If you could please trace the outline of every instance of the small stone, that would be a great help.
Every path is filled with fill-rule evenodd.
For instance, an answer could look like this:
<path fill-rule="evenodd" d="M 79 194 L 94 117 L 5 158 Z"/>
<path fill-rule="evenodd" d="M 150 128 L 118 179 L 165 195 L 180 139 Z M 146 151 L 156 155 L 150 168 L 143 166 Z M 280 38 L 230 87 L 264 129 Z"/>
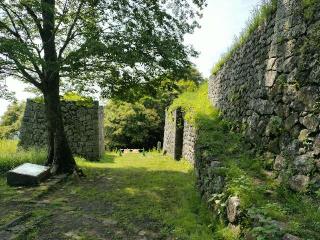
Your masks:
<path fill-rule="evenodd" d="M 117 225 L 118 223 L 118 222 L 112 219 L 104 219 L 103 222 L 104 225 L 108 226 L 113 225 Z"/>
<path fill-rule="evenodd" d="M 72 231 L 70 231 L 64 234 L 64 235 L 70 239 L 79 240 L 83 238 L 79 235 L 79 234 Z"/>
<path fill-rule="evenodd" d="M 312 190 L 316 191 L 320 189 L 320 175 L 318 174 L 316 175 L 311 179 L 310 183 L 311 189 L 314 189 Z"/>
<path fill-rule="evenodd" d="M 274 67 L 276 60 L 276 58 L 271 58 L 267 60 L 267 71 L 274 70 L 275 70 Z"/>
<path fill-rule="evenodd" d="M 316 155 L 320 155 L 320 135 L 318 135 L 315 140 L 314 142 L 313 151 L 314 149 L 314 154 Z"/>
<path fill-rule="evenodd" d="M 274 139 L 269 141 L 268 145 L 267 146 L 268 151 L 270 151 L 276 154 L 280 153 L 279 139 L 277 138 Z"/>
<path fill-rule="evenodd" d="M 144 236 L 148 233 L 146 231 L 142 230 L 140 231 L 139 231 L 138 235 L 140 236 Z"/>
<path fill-rule="evenodd" d="M 221 162 L 217 161 L 212 161 L 210 164 L 211 167 L 214 168 L 221 167 L 222 166 Z"/>
<path fill-rule="evenodd" d="M 318 171 L 320 171 L 320 159 L 316 159 L 318 160 L 315 160 L 315 165 Z"/>
<path fill-rule="evenodd" d="M 301 112 L 305 109 L 305 105 L 301 102 L 296 100 L 290 103 L 290 109 L 291 107 L 294 111 Z"/>
<path fill-rule="evenodd" d="M 296 157 L 293 163 L 296 170 L 297 171 L 300 173 L 304 174 L 308 174 L 313 170 L 314 166 L 314 161 L 313 157 L 309 154 L 306 154 Z"/>
<path fill-rule="evenodd" d="M 299 151 L 300 156 L 301 155 L 306 153 L 307 149 L 306 151 L 306 148 L 300 148 Z"/>
<path fill-rule="evenodd" d="M 273 86 L 277 76 L 277 71 L 268 71 L 265 75 L 265 86 L 267 87 L 271 87 Z"/>
<path fill-rule="evenodd" d="M 276 193 L 274 191 L 270 190 L 267 190 L 263 193 L 268 197 L 276 196 Z"/>
<path fill-rule="evenodd" d="M 307 188 L 309 184 L 310 178 L 308 176 L 302 175 L 297 175 L 292 177 L 290 182 L 289 185 L 291 189 L 297 192 L 302 192 L 306 191 Z"/>
<path fill-rule="evenodd" d="M 281 69 L 284 73 L 285 72 L 289 73 L 290 71 L 294 71 L 295 62 L 295 58 L 294 57 L 290 57 L 286 59 L 283 63 L 281 67 Z M 295 74 L 293 73 L 292 75 L 294 76 Z"/>
<path fill-rule="evenodd" d="M 274 170 L 280 171 L 281 170 L 286 166 L 286 160 L 282 155 L 278 155 L 275 160 L 274 163 L 274 167 L 273 165 Z"/>
<path fill-rule="evenodd" d="M 275 136 L 279 135 L 282 125 L 282 121 L 283 122 L 281 118 L 277 116 L 272 116 L 274 117 L 271 117 L 266 128 L 266 136 L 271 136 L 271 135 Z"/>
<path fill-rule="evenodd" d="M 263 115 L 269 115 L 273 113 L 274 111 L 274 106 L 271 102 L 267 100 L 260 99 L 250 103 L 253 104 L 253 109 L 256 109 L 258 113 L 262 114 Z"/>
<path fill-rule="evenodd" d="M 294 113 L 290 115 L 285 121 L 284 125 L 286 130 L 290 130 L 298 121 L 298 114 L 296 113 Z"/>
<path fill-rule="evenodd" d="M 289 234 L 285 234 L 282 239 L 283 240 L 300 240 L 300 238 L 296 236 Z"/>
<path fill-rule="evenodd" d="M 306 128 L 312 132 L 313 132 L 317 131 L 319 124 L 319 118 L 318 118 L 315 116 L 311 114 L 309 115 L 308 115 L 302 118 L 301 122 Z"/>
<path fill-rule="evenodd" d="M 300 89 L 298 95 L 298 100 L 302 102 L 306 106 L 307 110 L 314 110 L 314 103 L 317 101 L 318 95 L 317 89 L 312 86 L 305 86 Z"/>
<path fill-rule="evenodd" d="M 305 142 L 308 138 L 310 133 L 308 129 L 303 129 L 302 132 L 301 130 L 298 138 L 300 142 Z"/>
<path fill-rule="evenodd" d="M 240 199 L 237 197 L 231 197 L 228 199 L 227 208 L 227 217 L 229 221 L 229 222 L 234 223 L 239 215 Z"/>

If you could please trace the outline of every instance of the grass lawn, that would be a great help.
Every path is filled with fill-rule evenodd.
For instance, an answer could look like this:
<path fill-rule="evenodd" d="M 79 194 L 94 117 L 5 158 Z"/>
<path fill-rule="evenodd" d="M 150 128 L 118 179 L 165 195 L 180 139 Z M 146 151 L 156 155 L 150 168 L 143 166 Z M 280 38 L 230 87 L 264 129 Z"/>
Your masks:
<path fill-rule="evenodd" d="M 0 240 L 9 233 L 1 231 L 1 227 L 20 216 L 29 213 L 28 217 L 19 224 L 19 228 L 9 232 L 19 239 L 122 239 L 190 239 L 201 240 L 212 239 L 212 233 L 210 229 L 211 217 L 205 205 L 201 200 L 195 186 L 195 179 L 192 166 L 186 161 L 177 162 L 158 153 L 152 152 L 145 155 L 132 153 L 121 156 L 115 153 L 106 153 L 103 159 L 99 162 L 90 162 L 77 157 L 77 162 L 87 175 L 85 179 L 79 179 L 75 176 L 71 177 L 52 191 L 33 202 L 20 200 L 25 196 L 38 191 L 40 187 L 29 189 L 16 189 L 6 186 L 3 174 L 0 178 Z M 0 169 L 4 158 L 0 155 Z"/>

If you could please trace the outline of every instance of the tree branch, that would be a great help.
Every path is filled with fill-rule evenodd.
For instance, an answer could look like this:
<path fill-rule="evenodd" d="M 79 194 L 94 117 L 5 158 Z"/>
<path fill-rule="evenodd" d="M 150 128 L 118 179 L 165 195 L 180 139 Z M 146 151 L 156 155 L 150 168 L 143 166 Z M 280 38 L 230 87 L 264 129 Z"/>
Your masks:
<path fill-rule="evenodd" d="M 18 60 L 11 56 L 10 57 L 15 63 L 17 67 L 17 68 L 24 77 L 25 77 L 26 81 L 27 81 L 32 84 L 39 89 L 42 90 L 42 88 L 41 83 L 37 82 L 26 70 L 27 68 L 21 64 Z"/>
<path fill-rule="evenodd" d="M 28 53 L 27 54 L 29 58 L 29 59 L 33 66 L 36 72 L 39 76 L 41 78 L 43 74 L 39 67 L 37 65 L 32 54 L 27 47 L 27 44 L 25 42 L 22 37 L 19 33 L 19 31 L 12 16 L 8 10 L 8 9 L 16 15 L 18 15 L 7 6 L 3 4 L 1 4 L 4 10 L 7 14 L 14 29 L 15 30 L 13 30 L 0 20 L 0 27 L 1 25 L 12 35 L 22 44 L 26 47 Z M 39 52 L 38 51 L 38 55 L 41 60 L 41 56 Z M 22 22 L 24 24 L 20 17 L 18 17 Z M 28 31 L 27 29 L 26 31 Z"/>
<path fill-rule="evenodd" d="M 62 55 L 64 51 L 68 45 L 73 39 L 75 36 L 75 32 L 73 32 L 75 25 L 76 27 L 77 22 L 79 19 L 81 10 L 84 4 L 84 1 L 81 1 L 77 10 L 76 15 L 71 25 L 67 34 L 67 36 L 65 42 L 61 48 L 58 55 L 58 59 L 61 60 Z"/>
<path fill-rule="evenodd" d="M 63 20 L 63 16 L 65 16 L 68 11 L 66 10 L 68 10 L 67 7 L 68 0 L 65 0 L 64 5 L 61 16 L 62 16 L 55 29 L 54 32 L 55 33 L 57 32 L 59 28 L 63 21 L 62 18 Z"/>
<path fill-rule="evenodd" d="M 16 39 L 20 41 L 22 40 L 20 34 L 15 32 L 16 31 L 14 31 L 8 26 L 4 23 L 5 22 L 0 21 L 0 29 L 3 28 L 8 31 L 8 33 L 12 35 L 13 37 L 18 38 Z"/>
<path fill-rule="evenodd" d="M 22 4 L 26 9 L 28 13 L 31 17 L 35 23 L 37 27 L 40 34 L 41 38 L 43 38 L 43 28 L 42 28 L 40 19 L 36 16 L 35 12 L 33 11 L 31 7 L 24 3 L 22 3 Z"/>
<path fill-rule="evenodd" d="M 41 51 L 34 43 L 33 45 L 33 40 L 28 28 L 22 19 L 17 12 L 16 12 L 11 8 L 8 7 L 8 8 L 16 17 L 19 21 L 19 24 L 20 22 L 22 28 L 25 32 L 27 36 L 27 37 L 30 41 L 33 48 L 37 53 L 40 60 L 41 58 Z M 10 20 L 11 19 L 12 24 L 14 24 L 13 18 L 11 16 Z M 8 15 L 8 17 L 10 13 L 6 10 L 6 11 Z M 16 32 L 18 32 L 17 28 L 15 28 L 16 30 Z"/>

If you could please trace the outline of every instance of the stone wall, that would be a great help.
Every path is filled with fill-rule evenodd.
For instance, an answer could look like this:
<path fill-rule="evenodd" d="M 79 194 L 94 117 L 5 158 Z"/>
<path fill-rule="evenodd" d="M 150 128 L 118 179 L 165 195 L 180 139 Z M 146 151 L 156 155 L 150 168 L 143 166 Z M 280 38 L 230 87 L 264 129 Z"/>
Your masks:
<path fill-rule="evenodd" d="M 173 113 L 166 112 L 165 127 L 163 145 L 163 149 L 167 154 L 171 156 L 175 159 L 178 160 L 180 159 L 182 155 L 183 133 L 183 128 L 184 124 L 181 109 L 178 109 L 172 112 Z"/>
<path fill-rule="evenodd" d="M 182 157 L 192 162 L 196 161 L 195 160 L 195 150 L 196 138 L 197 134 L 196 133 L 196 129 L 186 121 L 184 119 L 183 112 L 182 114 L 181 109 L 177 109 L 171 113 L 166 112 L 166 118 L 164 136 L 164 140 L 163 149 L 167 154 L 171 156 L 178 161 Z"/>
<path fill-rule="evenodd" d="M 186 121 L 184 121 L 183 141 L 182 154 L 183 157 L 191 162 L 195 162 L 195 158 L 196 152 L 195 154 L 196 149 L 197 133 L 196 128 L 190 124 Z"/>
<path fill-rule="evenodd" d="M 73 153 L 77 155 L 83 156 L 91 160 L 96 160 L 100 158 L 104 151 L 104 138 L 103 121 L 104 115 L 102 107 L 99 107 L 99 103 L 95 101 L 89 106 L 83 106 L 76 102 L 62 102 L 62 111 L 66 135 Z M 44 105 L 29 99 L 28 98 L 21 128 L 20 144 L 23 148 L 36 147 L 46 147 L 47 143 L 47 138 L 46 123 L 44 111 Z"/>
<path fill-rule="evenodd" d="M 212 76 L 209 82 L 209 97 L 214 106 L 220 109 L 224 117 L 237 125 L 243 130 L 247 138 L 255 148 L 261 148 L 265 151 L 270 153 L 274 160 L 274 169 L 280 173 L 285 172 L 290 169 L 293 181 L 300 183 L 292 187 L 298 190 L 308 184 L 310 175 L 317 176 L 320 172 L 320 134 L 319 130 L 320 116 L 320 11 L 315 10 L 313 17 L 307 17 L 302 6 L 303 1 L 293 0 L 278 0 L 278 5 L 276 13 L 257 29 L 246 43 L 234 53 L 232 57 L 215 76 Z M 315 9 L 320 9 L 317 5 Z"/>

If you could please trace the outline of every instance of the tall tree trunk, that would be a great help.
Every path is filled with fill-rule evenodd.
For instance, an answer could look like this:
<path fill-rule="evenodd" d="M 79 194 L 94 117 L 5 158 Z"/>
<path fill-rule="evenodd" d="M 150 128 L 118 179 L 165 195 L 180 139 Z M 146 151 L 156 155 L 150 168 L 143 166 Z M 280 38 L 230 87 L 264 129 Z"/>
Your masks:
<path fill-rule="evenodd" d="M 43 27 L 41 31 L 41 36 L 43 45 L 45 65 L 44 66 L 44 75 L 42 81 L 42 85 L 45 102 L 45 107 L 48 126 L 48 155 L 47 164 L 52 166 L 53 172 L 57 172 L 70 173 L 76 170 L 76 164 L 74 159 L 65 134 L 64 129 L 60 103 L 59 89 L 60 81 L 60 68 L 58 60 L 55 39 L 55 0 L 41 0 L 42 13 L 43 19 Z"/>
<path fill-rule="evenodd" d="M 47 87 L 45 88 L 44 93 L 45 105 L 45 109 L 48 125 L 48 155 L 47 164 L 52 166 L 53 172 L 62 173 L 72 173 L 76 168 L 76 164 L 74 159 L 66 137 L 64 130 L 61 108 L 59 93 L 59 77 L 55 80 L 51 80 Z"/>

